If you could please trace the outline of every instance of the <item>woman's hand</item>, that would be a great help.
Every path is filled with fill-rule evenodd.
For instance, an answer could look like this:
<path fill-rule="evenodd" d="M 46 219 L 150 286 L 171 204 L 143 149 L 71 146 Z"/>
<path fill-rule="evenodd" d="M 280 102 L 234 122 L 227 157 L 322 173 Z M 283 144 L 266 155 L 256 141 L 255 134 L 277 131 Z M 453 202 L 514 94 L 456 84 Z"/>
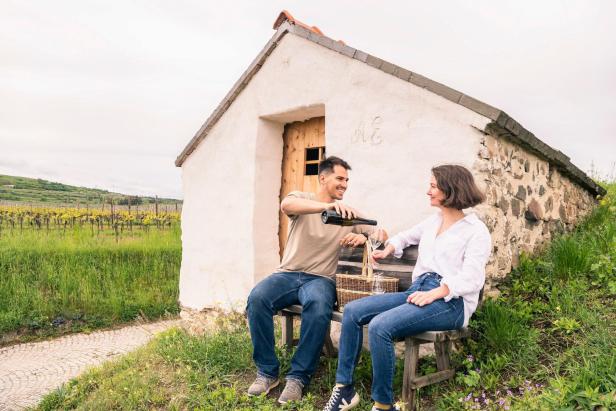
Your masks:
<path fill-rule="evenodd" d="M 407 302 L 414 304 L 421 307 L 430 304 L 435 301 L 448 295 L 449 293 L 449 289 L 447 285 L 441 285 L 440 287 L 433 289 L 429 291 L 416 291 L 411 294 L 407 298 Z"/>
<path fill-rule="evenodd" d="M 388 234 L 384 229 L 378 228 L 370 235 L 370 238 L 377 241 L 381 243 L 385 243 L 388 239 L 389 238 Z"/>
<path fill-rule="evenodd" d="M 395 250 L 394 246 L 390 244 L 386 246 L 384 250 L 380 250 L 372 252 L 372 257 L 373 263 L 378 263 L 377 259 L 378 260 L 383 259 L 387 257 L 392 254 Z"/>

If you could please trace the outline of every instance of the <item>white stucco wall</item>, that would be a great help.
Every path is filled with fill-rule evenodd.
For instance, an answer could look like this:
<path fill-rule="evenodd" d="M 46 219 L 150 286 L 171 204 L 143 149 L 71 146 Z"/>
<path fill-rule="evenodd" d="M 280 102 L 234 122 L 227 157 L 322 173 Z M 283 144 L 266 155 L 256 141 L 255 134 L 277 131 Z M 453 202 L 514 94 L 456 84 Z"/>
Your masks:
<path fill-rule="evenodd" d="M 257 281 L 270 273 L 278 263 L 278 207 L 281 173 L 283 127 L 285 122 L 302 120 L 317 113 L 325 114 L 327 155 L 340 155 L 353 166 L 345 202 L 363 211 L 393 233 L 408 227 L 431 213 L 426 194 L 431 166 L 446 162 L 452 162 L 472 167 L 482 134 L 472 126 L 483 130 L 489 119 L 423 89 L 294 35 L 287 34 L 250 83 L 182 166 L 184 201 L 182 216 L 183 256 L 180 283 L 180 303 L 194 309 L 213 307 L 243 309 L 247 295 Z"/>

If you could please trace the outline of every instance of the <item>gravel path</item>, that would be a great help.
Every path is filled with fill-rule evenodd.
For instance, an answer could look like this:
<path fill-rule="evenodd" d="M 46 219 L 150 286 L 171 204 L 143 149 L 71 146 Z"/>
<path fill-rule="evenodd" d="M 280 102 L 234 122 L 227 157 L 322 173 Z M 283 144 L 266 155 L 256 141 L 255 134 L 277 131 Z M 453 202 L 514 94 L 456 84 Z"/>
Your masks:
<path fill-rule="evenodd" d="M 0 411 L 17 410 L 36 405 L 43 396 L 81 373 L 89 367 L 98 365 L 110 359 L 133 350 L 149 341 L 155 334 L 174 326 L 179 326 L 181 320 L 166 320 L 160 322 L 129 326 L 113 330 L 93 332 L 89 334 L 75 334 L 48 341 L 20 344 L 0 349 Z"/>

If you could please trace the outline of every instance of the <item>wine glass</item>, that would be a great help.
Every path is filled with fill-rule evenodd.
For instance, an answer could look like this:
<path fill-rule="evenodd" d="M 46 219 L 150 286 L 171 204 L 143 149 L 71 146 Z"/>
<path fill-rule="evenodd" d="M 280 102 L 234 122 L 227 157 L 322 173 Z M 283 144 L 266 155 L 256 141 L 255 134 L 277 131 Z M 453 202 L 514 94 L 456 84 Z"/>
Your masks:
<path fill-rule="evenodd" d="M 383 272 L 375 272 L 372 287 L 372 293 L 375 294 L 384 294 L 385 290 L 383 286 L 382 277 Z"/>
<path fill-rule="evenodd" d="M 379 248 L 382 243 L 378 238 L 377 233 L 378 228 L 375 228 L 375 230 L 370 236 L 370 242 L 369 242 L 371 249 L 371 253 L 373 253 Z M 370 262 L 372 266 L 373 270 L 374 268 L 378 264 L 372 261 L 371 262 Z"/>

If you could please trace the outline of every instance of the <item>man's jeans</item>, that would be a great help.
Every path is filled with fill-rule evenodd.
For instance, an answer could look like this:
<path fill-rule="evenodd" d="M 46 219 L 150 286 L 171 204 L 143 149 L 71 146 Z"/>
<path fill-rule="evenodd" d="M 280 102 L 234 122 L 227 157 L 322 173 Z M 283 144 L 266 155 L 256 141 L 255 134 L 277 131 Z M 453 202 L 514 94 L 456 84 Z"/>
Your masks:
<path fill-rule="evenodd" d="M 353 372 L 362 349 L 363 325 L 368 324 L 369 342 L 373 368 L 372 389 L 372 399 L 385 404 L 393 404 L 393 381 L 395 369 L 395 358 L 394 343 L 396 339 L 428 331 L 437 331 L 457 329 L 463 326 L 464 318 L 463 298 L 455 298 L 446 303 L 442 298 L 422 307 L 406 302 L 407 296 L 416 291 L 426 291 L 439 287 L 441 276 L 435 273 L 425 273 L 416 279 L 406 292 L 390 293 L 375 295 L 357 300 L 345 305 L 340 339 L 339 356 L 336 378 L 337 383 L 348 385 L 353 384 Z"/>
<path fill-rule="evenodd" d="M 258 374 L 273 378 L 278 377 L 280 365 L 275 353 L 275 348 L 273 316 L 277 311 L 294 304 L 302 304 L 301 328 L 299 344 L 291 362 L 291 368 L 286 378 L 299 380 L 304 386 L 308 384 L 316 368 L 327 330 L 328 330 L 336 297 L 335 282 L 328 278 L 300 272 L 279 272 L 271 275 L 257 284 L 248 297 L 247 312 L 253 347 L 253 359 L 257 367 Z"/>

